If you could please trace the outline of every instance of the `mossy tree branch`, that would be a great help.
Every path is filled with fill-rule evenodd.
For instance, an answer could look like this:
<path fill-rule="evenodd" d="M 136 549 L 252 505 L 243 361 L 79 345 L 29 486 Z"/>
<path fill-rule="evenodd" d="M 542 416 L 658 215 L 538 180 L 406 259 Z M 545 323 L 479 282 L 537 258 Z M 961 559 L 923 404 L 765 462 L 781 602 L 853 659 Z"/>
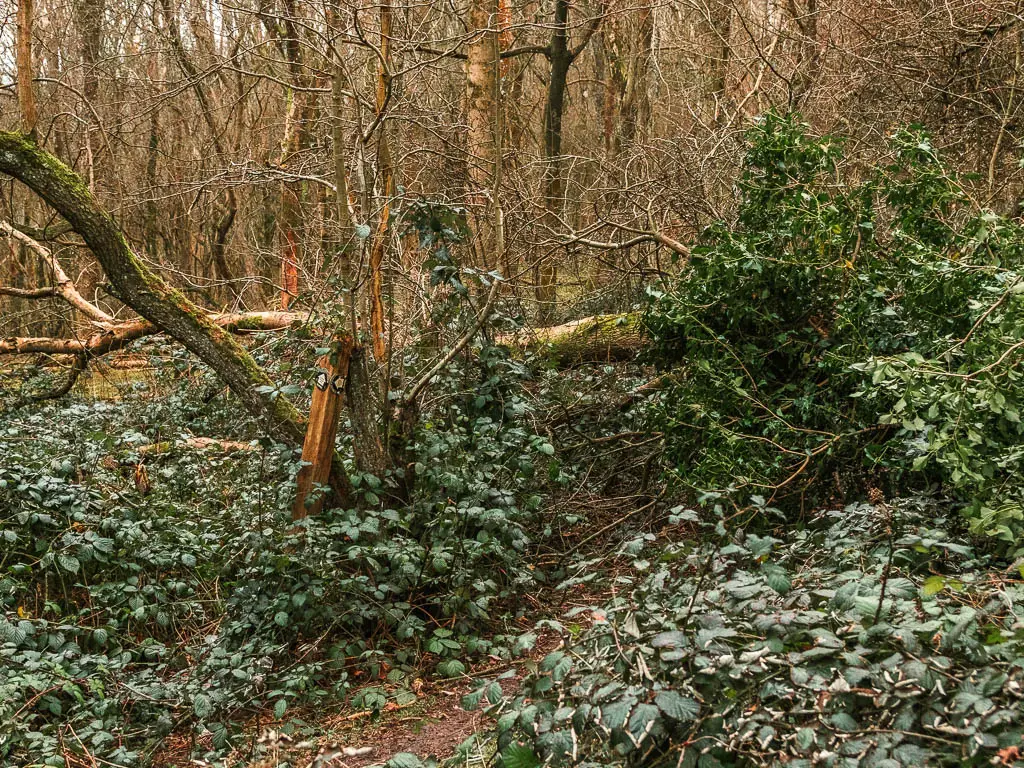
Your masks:
<path fill-rule="evenodd" d="M 31 189 L 58 212 L 83 239 L 103 268 L 118 298 L 155 326 L 178 341 L 214 370 L 269 435 L 288 444 L 300 444 L 304 434 L 303 420 L 295 407 L 284 397 L 271 398 L 268 392 L 273 383 L 240 343 L 208 317 L 205 312 L 155 274 L 139 259 L 114 221 L 99 205 L 80 177 L 54 156 L 40 148 L 34 141 L 18 133 L 0 131 L 0 171 L 15 178 Z"/>

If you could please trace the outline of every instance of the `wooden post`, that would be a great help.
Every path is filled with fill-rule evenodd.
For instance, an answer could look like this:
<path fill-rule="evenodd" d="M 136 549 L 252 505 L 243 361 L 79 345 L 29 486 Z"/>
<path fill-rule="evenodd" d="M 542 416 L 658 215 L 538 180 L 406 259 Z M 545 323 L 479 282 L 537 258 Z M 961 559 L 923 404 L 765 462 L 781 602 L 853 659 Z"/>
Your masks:
<path fill-rule="evenodd" d="M 338 421 L 344 397 L 344 389 L 353 350 L 353 339 L 349 336 L 335 337 L 331 352 L 318 360 L 318 369 L 314 379 L 311 408 L 302 453 L 303 466 L 297 475 L 297 493 L 292 512 L 293 521 L 319 513 L 324 503 L 322 495 L 307 505 L 307 498 L 314 487 L 326 485 L 330 478 Z"/>

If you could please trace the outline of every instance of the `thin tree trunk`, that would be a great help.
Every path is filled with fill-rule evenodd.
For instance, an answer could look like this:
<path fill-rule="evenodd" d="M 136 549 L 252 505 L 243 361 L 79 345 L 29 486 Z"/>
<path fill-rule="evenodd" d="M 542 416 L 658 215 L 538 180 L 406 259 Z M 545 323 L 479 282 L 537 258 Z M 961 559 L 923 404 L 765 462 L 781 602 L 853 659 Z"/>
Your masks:
<path fill-rule="evenodd" d="M 573 58 L 568 46 L 569 0 L 556 0 L 553 32 L 548 49 L 550 68 L 547 97 L 544 110 L 544 153 L 545 163 L 544 184 L 545 216 L 547 227 L 553 231 L 560 229 L 560 215 L 564 204 L 565 188 L 561 156 L 563 114 L 568 74 Z M 557 264 L 549 253 L 547 258 L 534 265 L 535 295 L 538 306 L 538 319 L 543 326 L 551 323 L 557 308 Z"/>
<path fill-rule="evenodd" d="M 384 114 L 389 98 L 390 84 L 392 17 L 390 0 L 381 0 L 380 11 L 380 58 L 376 96 L 378 128 L 377 151 L 377 164 L 383 201 L 379 221 L 370 256 L 370 324 L 373 354 L 379 363 L 386 358 L 387 349 L 384 324 L 383 285 L 383 261 L 389 232 L 390 204 L 395 188 L 394 173 L 390 150 L 387 121 Z"/>
<path fill-rule="evenodd" d="M 75 22 L 80 38 L 82 69 L 82 94 L 86 102 L 85 116 L 87 153 L 89 160 L 88 184 L 95 193 L 110 182 L 105 168 L 108 160 L 103 151 L 104 141 L 102 137 L 103 126 L 97 122 L 97 115 L 102 115 L 99 99 L 99 65 L 102 53 L 103 27 L 106 0 L 75 0 Z"/>
<path fill-rule="evenodd" d="M 490 207 L 487 198 L 493 184 L 496 160 L 495 113 L 497 106 L 496 96 L 498 77 L 498 0 L 472 0 L 469 13 L 470 42 L 468 46 L 465 68 L 466 86 L 466 118 L 468 129 L 466 144 L 468 169 L 469 199 L 475 210 L 475 244 L 483 267 L 490 265 L 496 246 L 494 239 L 495 234 L 489 220 Z"/>
<path fill-rule="evenodd" d="M 331 124 L 334 164 L 335 206 L 339 238 L 337 255 L 345 312 L 344 322 L 349 327 L 342 330 L 354 340 L 345 387 L 346 399 L 353 431 L 353 446 L 357 465 L 363 471 L 381 476 L 388 463 L 379 428 L 380 420 L 376 411 L 372 380 L 367 365 L 366 355 L 358 343 L 358 324 L 354 277 L 354 251 L 357 240 L 349 206 L 349 194 L 347 174 L 349 159 L 347 153 L 342 121 L 344 98 L 342 88 L 344 73 L 340 59 L 334 62 L 331 105 Z"/>
<path fill-rule="evenodd" d="M 17 38 L 16 51 L 17 95 L 21 116 L 23 132 L 34 139 L 36 135 L 36 125 L 38 118 L 33 83 L 34 71 L 32 55 L 33 0 L 19 0 L 17 12 Z"/>

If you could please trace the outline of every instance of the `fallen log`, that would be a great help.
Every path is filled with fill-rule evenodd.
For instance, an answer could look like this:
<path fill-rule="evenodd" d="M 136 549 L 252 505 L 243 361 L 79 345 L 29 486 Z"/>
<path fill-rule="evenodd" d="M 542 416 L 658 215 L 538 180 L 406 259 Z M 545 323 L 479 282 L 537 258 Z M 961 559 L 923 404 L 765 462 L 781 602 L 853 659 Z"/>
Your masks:
<path fill-rule="evenodd" d="M 148 321 L 138 320 L 121 324 L 100 326 L 96 332 L 85 338 L 27 337 L 13 337 L 0 340 L 0 354 L 47 354 L 86 355 L 94 358 L 123 348 L 132 342 L 144 337 L 161 333 L 160 329 Z M 248 331 L 280 330 L 305 320 L 305 314 L 270 311 L 264 312 L 213 314 L 208 316 L 212 323 L 232 333 L 240 333 Z"/>
<path fill-rule="evenodd" d="M 238 452 L 250 452 L 259 450 L 259 445 L 251 442 L 244 442 L 232 440 L 222 440 L 206 437 L 195 437 L 185 439 L 164 441 L 143 445 L 133 449 L 140 457 L 146 457 L 166 454 L 176 450 L 187 449 L 227 454 Z"/>
<path fill-rule="evenodd" d="M 591 316 L 557 326 L 529 329 L 499 337 L 497 343 L 519 350 L 531 352 L 560 367 L 570 367 L 586 363 L 615 362 L 632 360 L 636 357 L 644 343 L 640 313 L 622 313 L 624 314 Z"/>

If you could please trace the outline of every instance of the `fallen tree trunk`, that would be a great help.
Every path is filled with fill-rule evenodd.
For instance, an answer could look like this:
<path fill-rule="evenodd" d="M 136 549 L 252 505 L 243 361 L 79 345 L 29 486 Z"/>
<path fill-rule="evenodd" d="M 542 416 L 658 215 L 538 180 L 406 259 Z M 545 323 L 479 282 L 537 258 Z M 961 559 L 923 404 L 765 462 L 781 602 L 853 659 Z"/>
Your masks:
<path fill-rule="evenodd" d="M 527 330 L 500 337 L 496 340 L 503 345 L 534 353 L 560 367 L 570 367 L 585 363 L 613 362 L 631 360 L 636 357 L 643 345 L 642 323 L 638 312 L 625 314 L 592 316 L 561 325 Z"/>
<path fill-rule="evenodd" d="M 0 171 L 22 182 L 58 212 L 83 239 L 103 268 L 117 297 L 150 323 L 178 341 L 214 370 L 268 434 L 281 441 L 295 445 L 301 444 L 304 434 L 303 419 L 295 407 L 283 396 L 275 397 L 273 381 L 256 363 L 245 348 L 197 306 L 151 271 L 134 252 L 116 223 L 98 204 L 81 178 L 54 156 L 38 147 L 31 139 L 17 133 L 0 131 Z"/>
<path fill-rule="evenodd" d="M 195 437 L 185 439 L 171 440 L 148 444 L 137 447 L 134 451 L 141 457 L 147 457 L 168 454 L 176 450 L 189 450 L 208 451 L 214 453 L 228 454 L 236 452 L 254 452 L 260 449 L 259 444 L 230 440 L 222 440 L 206 437 Z"/>
<path fill-rule="evenodd" d="M 0 340 L 0 354 L 65 354 L 72 355 L 85 354 L 93 358 L 123 348 L 133 341 L 162 332 L 152 323 L 141 320 L 103 327 L 84 339 L 44 337 L 14 337 Z M 302 314 L 283 312 L 252 312 L 248 313 L 232 313 L 208 316 L 209 320 L 217 326 L 233 333 L 264 330 L 281 330 L 305 319 Z"/>

